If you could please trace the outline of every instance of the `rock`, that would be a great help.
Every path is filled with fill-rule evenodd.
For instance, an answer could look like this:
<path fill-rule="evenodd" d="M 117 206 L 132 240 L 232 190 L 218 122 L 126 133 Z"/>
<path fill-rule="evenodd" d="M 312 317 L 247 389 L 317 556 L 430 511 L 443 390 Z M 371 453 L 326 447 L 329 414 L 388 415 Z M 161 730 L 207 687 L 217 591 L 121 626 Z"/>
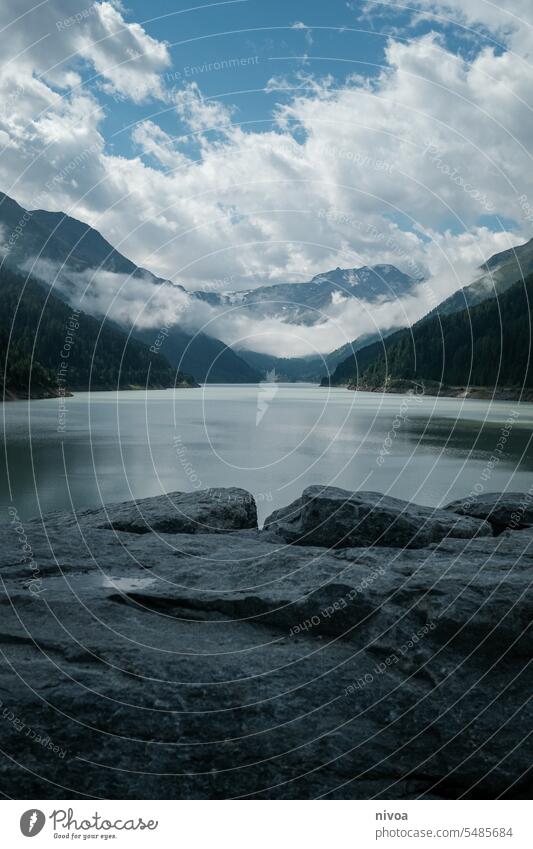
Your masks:
<path fill-rule="evenodd" d="M 464 499 L 452 502 L 443 509 L 465 516 L 469 516 L 488 521 L 498 533 L 507 528 L 519 529 L 533 526 L 533 492 L 523 493 L 500 493 L 496 492 L 468 496 Z"/>
<path fill-rule="evenodd" d="M 82 527 L 107 528 L 130 533 L 143 534 L 153 531 L 178 534 L 211 533 L 257 528 L 257 511 L 254 497 L 242 488 L 212 488 L 189 493 L 174 492 L 129 502 L 110 504 L 103 508 L 85 510 L 74 514 L 54 514 L 49 518 L 62 525 L 70 525 L 79 523 Z"/>
<path fill-rule="evenodd" d="M 528 797 L 529 748 L 522 743 L 533 723 L 531 651 L 533 529 L 506 531 L 498 536 L 446 539 L 426 549 L 362 547 L 332 549 L 287 545 L 253 530 L 235 530 L 225 535 L 204 533 L 116 533 L 92 511 L 82 519 L 53 516 L 21 527 L 0 526 L 0 752 L 0 785 L 16 798 L 211 799 L 241 797 L 287 799 L 339 798 L 412 799 Z M 164 499 L 148 499 L 166 511 Z M 153 504 L 150 520 L 159 521 Z"/>
<path fill-rule="evenodd" d="M 287 507 L 274 512 L 265 520 L 265 530 L 276 534 L 280 539 L 293 544 L 332 547 L 375 546 L 420 548 L 450 537 L 467 539 L 475 537 L 492 535 L 493 531 L 488 523 L 474 518 L 453 516 L 447 511 L 436 508 L 424 507 L 374 492 L 351 492 L 335 487 L 311 486 L 304 490 L 302 496 Z"/>

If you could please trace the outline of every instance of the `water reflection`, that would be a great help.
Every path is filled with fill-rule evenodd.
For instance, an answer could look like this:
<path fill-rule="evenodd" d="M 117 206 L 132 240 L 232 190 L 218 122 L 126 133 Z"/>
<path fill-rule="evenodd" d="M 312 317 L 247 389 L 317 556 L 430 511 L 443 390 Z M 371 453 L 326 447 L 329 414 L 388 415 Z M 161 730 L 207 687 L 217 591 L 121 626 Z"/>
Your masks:
<path fill-rule="evenodd" d="M 58 401 L 17 402 L 3 405 L 6 451 L 0 477 L 0 497 L 4 522 L 11 496 L 22 518 L 44 512 L 80 508 L 178 490 L 187 491 L 214 486 L 241 486 L 255 494 L 261 519 L 298 496 L 306 485 L 324 482 L 350 489 L 373 489 L 428 504 L 439 504 L 467 494 L 480 478 L 499 443 L 505 422 L 513 418 L 508 436 L 484 486 L 488 490 L 528 490 L 532 465 L 533 405 L 363 393 L 293 384 L 281 386 L 267 398 L 258 386 L 217 386 L 194 390 L 79 394 L 66 400 L 65 430 L 58 432 Z"/>

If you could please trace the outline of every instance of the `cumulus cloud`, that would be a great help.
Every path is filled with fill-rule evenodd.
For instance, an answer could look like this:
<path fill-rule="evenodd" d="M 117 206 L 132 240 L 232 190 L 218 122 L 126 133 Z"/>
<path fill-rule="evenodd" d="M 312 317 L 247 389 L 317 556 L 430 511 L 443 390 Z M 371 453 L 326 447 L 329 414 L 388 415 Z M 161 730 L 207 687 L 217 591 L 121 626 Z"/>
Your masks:
<path fill-rule="evenodd" d="M 22 73 L 26 79 L 35 71 L 35 76 L 46 83 L 65 88 L 77 85 L 81 81 L 74 71 L 80 59 L 85 60 L 93 69 L 95 77 L 107 91 L 141 102 L 151 96 L 162 96 L 160 72 L 170 64 L 170 57 L 165 44 L 150 37 L 139 24 L 127 22 L 123 16 L 121 3 L 115 1 L 89 3 L 85 0 L 49 0 L 42 4 L 35 4 L 27 0 L 3 0 L 0 11 L 0 29 L 2 33 L 3 61 L 2 76 Z"/>
<path fill-rule="evenodd" d="M 134 127 L 132 133 L 132 139 L 138 146 L 141 152 L 146 155 L 152 157 L 161 165 L 174 170 L 179 167 L 188 164 L 187 157 L 179 152 L 176 146 L 176 141 L 151 120 L 145 120 Z"/>
<path fill-rule="evenodd" d="M 482 27 L 482 31 L 489 33 L 492 37 L 516 51 L 530 52 L 531 30 L 533 23 L 533 9 L 529 0 L 502 0 L 496 3 L 491 0 L 413 0 L 409 5 L 409 11 L 418 10 L 417 20 L 424 16 L 431 21 L 462 26 L 466 29 Z M 376 3 L 367 3 L 367 10 L 376 12 Z M 386 10 L 386 4 L 380 3 L 382 13 Z"/>
<path fill-rule="evenodd" d="M 215 130 L 219 132 L 228 133 L 231 128 L 231 110 L 222 103 L 215 100 L 205 100 L 197 83 L 192 81 L 181 90 L 174 93 L 177 113 L 194 134 L 207 130 Z"/>
<path fill-rule="evenodd" d="M 139 104 L 151 97 L 163 98 L 163 90 L 159 73 L 171 63 L 166 45 L 150 37 L 140 25 L 135 23 L 126 23 L 119 9 L 110 2 L 95 3 L 95 14 L 88 18 L 89 27 L 80 27 L 74 39 L 75 47 L 80 56 L 90 62 L 103 80 L 103 86 L 106 91 L 127 97 Z"/>
<path fill-rule="evenodd" d="M 531 166 L 533 71 L 514 47 L 522 32 L 513 15 L 528 15 L 519 0 L 498 11 L 493 4 L 419 1 L 416 5 L 424 16 L 447 11 L 472 26 L 481 19 L 510 49 L 497 49 L 487 41 L 470 62 L 447 48 L 441 36 L 433 32 L 405 41 L 389 39 L 381 72 L 376 76 L 348 75 L 343 83 L 307 75 L 271 82 L 270 93 L 278 92 L 274 129 L 250 129 L 224 99 L 206 98 L 197 83 L 167 92 L 160 74 L 170 61 L 167 45 L 150 37 L 140 25 L 127 22 L 121 6 L 115 2 L 86 7 L 83 0 L 55 0 L 29 11 L 23 25 L 10 22 L 27 9 L 10 0 L 2 5 L 0 22 L 13 34 L 0 77 L 4 106 L 0 111 L 0 177 L 2 188 L 26 206 L 60 209 L 90 223 L 135 263 L 192 289 L 211 288 L 216 280 L 231 280 L 232 290 L 278 281 L 303 281 L 330 268 L 389 262 L 407 272 L 428 275 L 432 286 L 443 298 L 475 276 L 475 269 L 493 253 L 531 236 L 523 198 L 533 204 L 533 170 Z M 379 323 L 382 329 L 417 318 L 426 307 L 422 288 L 416 298 L 369 309 L 341 301 L 333 305 L 319 329 L 299 330 L 302 348 L 310 344 L 325 352 L 338 344 L 339 326 L 349 341 Z M 155 114 L 145 116 L 130 130 L 135 155 L 116 155 L 105 147 L 102 92 L 139 103 L 154 97 L 175 114 L 176 133 L 158 123 Z M 181 321 L 209 321 L 212 333 L 231 343 L 247 330 L 248 316 L 233 314 L 216 315 L 195 304 L 180 308 Z M 118 282 L 102 275 L 95 289 L 99 299 Z M 287 340 L 287 328 L 279 323 L 262 326 L 269 336 L 278 331 Z M 259 338 L 261 326 L 251 327 Z"/>
<path fill-rule="evenodd" d="M 105 141 L 100 129 L 106 113 L 98 98 L 99 90 L 137 102 L 164 96 L 159 72 L 171 62 L 166 45 L 151 38 L 139 24 L 125 22 L 119 2 L 88 3 L 84 0 L 52 0 L 36 5 L 25 0 L 6 0 L 0 6 L 0 31 L 2 35 L 2 65 L 0 73 L 0 174 L 3 189 L 29 206 L 46 206 L 51 209 L 70 209 L 79 197 L 92 192 L 93 213 L 113 200 L 98 183 L 106 179 L 101 158 Z M 92 160 L 68 179 L 56 179 L 81 152 L 92 151 Z M 85 83 L 80 72 L 85 71 Z"/>

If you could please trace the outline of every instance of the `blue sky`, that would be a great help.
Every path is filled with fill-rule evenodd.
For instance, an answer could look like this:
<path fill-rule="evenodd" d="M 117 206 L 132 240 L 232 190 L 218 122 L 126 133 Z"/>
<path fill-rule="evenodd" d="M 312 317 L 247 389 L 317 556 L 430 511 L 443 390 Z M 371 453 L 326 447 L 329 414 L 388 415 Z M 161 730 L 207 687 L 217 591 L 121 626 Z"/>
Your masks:
<path fill-rule="evenodd" d="M 151 35 L 168 42 L 172 60 L 171 78 L 167 83 L 170 87 L 196 81 L 206 97 L 218 98 L 236 108 L 236 120 L 259 132 L 272 129 L 273 109 L 280 95 L 264 92 L 269 80 L 276 75 L 291 76 L 303 71 L 320 75 L 333 75 L 340 85 L 347 73 L 376 74 L 382 64 L 386 38 L 382 32 L 371 34 L 369 26 L 354 26 L 354 15 L 343 2 L 332 3 L 328 12 L 320 8 L 321 4 L 244 1 L 216 5 L 206 4 L 191 11 L 188 3 L 176 3 L 176 11 L 168 14 L 168 3 L 160 2 L 153 5 L 151 19 L 142 24 Z M 118 104 L 110 102 L 109 133 L 118 133 L 114 140 L 116 149 L 128 150 L 128 136 L 120 131 L 123 126 L 145 114 L 145 108 L 133 109 L 129 103 Z M 187 132 L 170 108 L 158 116 L 159 123 L 169 132 Z M 232 59 L 249 60 L 249 64 L 228 68 L 223 65 Z M 309 24 L 309 29 L 295 29 L 294 25 L 300 23 Z M 143 3 L 132 5 L 132 16 L 137 5 L 141 16 Z M 332 24 L 333 9 L 336 23 Z"/>
<path fill-rule="evenodd" d="M 385 68 L 385 49 L 391 32 L 396 39 L 405 40 L 438 29 L 450 50 L 466 57 L 471 56 L 484 44 L 500 44 L 488 34 L 441 21 L 436 16 L 410 24 L 411 16 L 399 8 L 383 9 L 380 3 L 370 7 L 366 3 L 335 0 L 327 3 L 248 0 L 193 5 L 187 2 L 169 4 L 163 0 L 150 4 L 150 18 L 145 17 L 146 3 L 128 3 L 129 18 L 140 23 L 152 37 L 168 43 L 173 66 L 163 76 L 168 87 L 178 88 L 189 82 L 197 82 L 206 98 L 216 98 L 235 107 L 235 120 L 258 132 L 270 130 L 273 124 L 273 110 L 280 97 L 279 92 L 264 91 L 273 76 L 285 76 L 297 91 L 303 83 L 295 78 L 302 73 L 332 77 L 335 85 L 342 86 L 348 74 L 359 74 L 369 77 L 376 77 Z M 135 108 L 130 102 L 112 98 L 103 99 L 109 111 L 105 126 L 108 142 L 115 152 L 130 154 L 132 150 L 127 127 L 147 115 L 146 104 Z M 187 129 L 177 118 L 171 106 L 157 111 L 157 122 L 168 132 L 175 134 L 186 133 Z M 249 60 L 249 64 L 229 67 L 226 63 L 235 60 Z"/>
<path fill-rule="evenodd" d="M 423 270 L 436 302 L 474 278 L 480 265 L 492 254 L 530 238 L 533 230 L 533 132 L 532 5 L 530 0 L 412 0 L 408 3 L 251 1 L 198 5 L 160 0 L 148 6 L 142 2 L 49 0 L 35 7 L 27 0 L 5 0 L 0 10 L 0 34 L 4 59 L 0 72 L 0 187 L 23 205 L 63 211 L 91 224 L 136 263 L 189 288 L 247 288 L 270 282 L 301 282 L 331 268 L 390 262 L 405 271 Z M 321 329 L 313 328 L 313 342 L 322 352 L 337 346 L 339 327 L 348 337 L 414 320 L 430 308 L 425 290 L 391 307 L 361 311 L 337 302 Z M 91 286 L 92 297 L 105 303 L 122 282 L 100 276 Z M 214 331 L 228 343 L 245 328 L 216 319 Z M 193 324 L 199 320 L 179 303 L 169 303 L 168 311 Z M 138 309 L 140 293 L 130 290 L 132 309 Z"/>

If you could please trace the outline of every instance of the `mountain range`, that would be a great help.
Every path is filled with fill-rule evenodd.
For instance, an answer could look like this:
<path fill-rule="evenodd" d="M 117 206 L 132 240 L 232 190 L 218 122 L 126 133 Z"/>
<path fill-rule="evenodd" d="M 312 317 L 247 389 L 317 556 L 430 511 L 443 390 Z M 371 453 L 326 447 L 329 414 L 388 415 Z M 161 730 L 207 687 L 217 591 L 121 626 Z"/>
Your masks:
<path fill-rule="evenodd" d="M 533 272 L 533 238 L 526 243 L 493 255 L 488 261 L 481 266 L 482 274 L 467 286 L 463 287 L 446 299 L 430 312 L 429 316 L 438 315 L 444 316 L 478 304 L 491 297 L 502 294 L 519 280 L 523 279 Z"/>
<path fill-rule="evenodd" d="M 46 397 L 70 394 L 70 390 L 90 388 L 94 390 L 142 387 L 147 388 L 192 387 L 196 385 L 193 379 L 172 367 L 166 359 L 153 353 L 146 345 L 107 322 L 103 324 L 94 317 L 73 309 L 35 281 L 4 268 L 0 278 L 2 306 L 0 313 L 0 387 L 4 398 Z"/>
<path fill-rule="evenodd" d="M 255 319 L 280 318 L 286 325 L 317 325 L 324 321 L 328 309 L 351 299 L 380 304 L 407 295 L 419 281 L 389 264 L 330 270 L 303 283 L 282 283 L 234 292 L 189 292 L 182 286 L 157 276 L 126 258 L 95 229 L 67 215 L 41 210 L 27 211 L 7 195 L 0 193 L 0 248 L 2 256 L 0 284 L 11 307 L 14 292 L 23 292 L 21 272 L 27 283 L 23 301 L 27 318 L 31 312 L 28 297 L 41 304 L 38 292 L 46 294 L 47 323 L 39 325 L 41 334 L 48 323 L 58 330 L 68 308 L 79 304 L 82 285 L 91 294 L 92 283 L 99 273 L 108 274 L 117 296 L 131 292 L 131 285 L 141 285 L 144 298 L 147 287 L 154 286 L 154 294 L 160 294 L 162 286 L 169 286 L 189 303 L 202 302 L 219 309 L 238 307 Z M 323 356 L 282 358 L 249 350 L 236 351 L 220 340 L 201 332 L 192 333 L 176 320 L 161 328 L 154 319 L 153 326 L 134 324 L 127 318 L 111 321 L 105 312 L 92 311 L 90 296 L 86 316 L 106 329 L 109 352 L 128 342 L 132 358 L 123 365 L 122 383 L 131 385 L 144 381 L 150 367 L 149 385 L 172 385 L 177 372 L 181 385 L 192 385 L 195 381 L 213 383 L 256 383 L 273 370 L 278 380 L 318 382 L 324 375 L 326 384 L 343 385 L 353 383 L 359 373 L 375 384 L 384 374 L 380 358 L 384 352 L 394 351 L 394 362 L 405 364 L 394 345 L 405 345 L 411 331 L 428 326 L 435 330 L 434 320 L 441 324 L 447 317 L 477 307 L 498 294 L 500 298 L 512 289 L 511 299 L 516 298 L 515 282 L 533 272 L 533 239 L 523 245 L 494 255 L 481 268 L 477 280 L 450 296 L 411 329 L 392 328 L 387 334 L 364 335 Z M 116 373 L 106 372 L 102 361 L 97 375 L 93 374 L 93 385 L 107 386 L 116 382 Z M 15 352 L 12 341 L 11 352 L 20 374 L 25 374 L 21 364 L 28 355 L 27 344 Z M 24 325 L 19 315 L 18 333 L 29 342 L 33 318 Z M 47 345 L 39 349 L 42 381 L 48 367 Z M 70 371 L 76 388 L 86 385 L 87 375 L 80 372 Z M 0 326 L 3 346 L 6 342 L 8 309 Z M 133 340 L 140 346 L 133 351 Z"/>
<path fill-rule="evenodd" d="M 26 210 L 4 193 L 0 193 L 0 237 L 3 258 L 2 267 L 32 275 L 42 283 L 40 268 L 47 262 L 54 269 L 53 294 L 71 305 L 79 304 L 79 287 L 76 276 L 84 273 L 107 272 L 142 281 L 143 286 L 160 286 L 169 282 L 137 266 L 118 251 L 94 228 L 66 215 L 42 210 Z M 176 326 L 168 329 L 168 339 L 164 346 L 164 355 L 170 363 L 200 382 L 258 382 L 262 376 L 221 341 L 203 333 L 191 334 Z M 122 329 L 132 333 L 149 346 L 158 335 L 158 328 L 149 331 L 126 325 Z M 187 291 L 178 284 L 171 284 L 182 292 Z"/>
<path fill-rule="evenodd" d="M 380 334 L 370 334 L 363 336 L 321 357 L 279 358 L 269 355 L 243 350 L 239 351 L 240 356 L 261 372 L 274 371 L 279 379 L 293 381 L 321 381 L 323 385 L 345 385 L 355 383 L 358 374 L 360 380 L 366 369 L 396 340 L 406 340 L 410 331 L 394 328 Z M 468 310 L 496 296 L 501 296 L 519 281 L 533 272 L 533 238 L 526 243 L 493 255 L 480 269 L 481 273 L 473 282 L 457 291 L 434 308 L 421 322 L 426 322 L 433 318 L 442 318 L 465 310 L 465 317 Z M 388 275 L 397 289 L 398 295 L 409 290 L 416 281 L 402 279 L 400 272 L 392 266 L 372 266 L 373 269 L 391 269 Z M 312 282 L 301 286 L 309 287 Z M 331 272 L 326 277 L 335 274 Z"/>
<path fill-rule="evenodd" d="M 396 299 L 407 294 L 418 281 L 388 263 L 378 265 L 344 269 L 339 268 L 314 276 L 309 282 L 295 283 L 280 283 L 247 290 L 222 293 L 203 291 L 193 293 L 195 297 L 219 308 L 233 309 L 237 307 L 256 319 L 274 318 L 288 323 L 312 326 L 323 322 L 327 317 L 328 308 L 344 300 L 354 298 L 370 303 Z"/>
<path fill-rule="evenodd" d="M 533 360 L 531 356 L 532 340 L 533 273 L 511 285 L 502 276 L 492 295 L 463 309 L 450 310 L 450 299 L 442 305 L 444 309 L 434 311 L 410 327 L 398 331 L 359 350 L 338 365 L 332 376 L 323 379 L 322 385 L 347 385 L 353 388 L 387 391 L 403 391 L 414 386 L 432 394 L 470 394 L 478 388 L 488 388 L 492 391 L 513 390 L 511 397 L 530 397 L 533 386 Z"/>
<path fill-rule="evenodd" d="M 401 388 L 405 381 L 421 384 L 440 391 L 444 388 L 490 387 L 496 389 L 515 389 L 519 392 L 533 388 L 533 361 L 531 357 L 532 336 L 533 274 L 523 280 L 519 280 L 502 294 L 488 299 L 470 308 L 446 315 L 427 317 L 410 328 L 394 334 L 374 351 L 374 356 L 369 360 L 368 356 L 373 350 L 367 348 L 365 356 L 359 363 L 359 384 L 368 388 Z"/>

